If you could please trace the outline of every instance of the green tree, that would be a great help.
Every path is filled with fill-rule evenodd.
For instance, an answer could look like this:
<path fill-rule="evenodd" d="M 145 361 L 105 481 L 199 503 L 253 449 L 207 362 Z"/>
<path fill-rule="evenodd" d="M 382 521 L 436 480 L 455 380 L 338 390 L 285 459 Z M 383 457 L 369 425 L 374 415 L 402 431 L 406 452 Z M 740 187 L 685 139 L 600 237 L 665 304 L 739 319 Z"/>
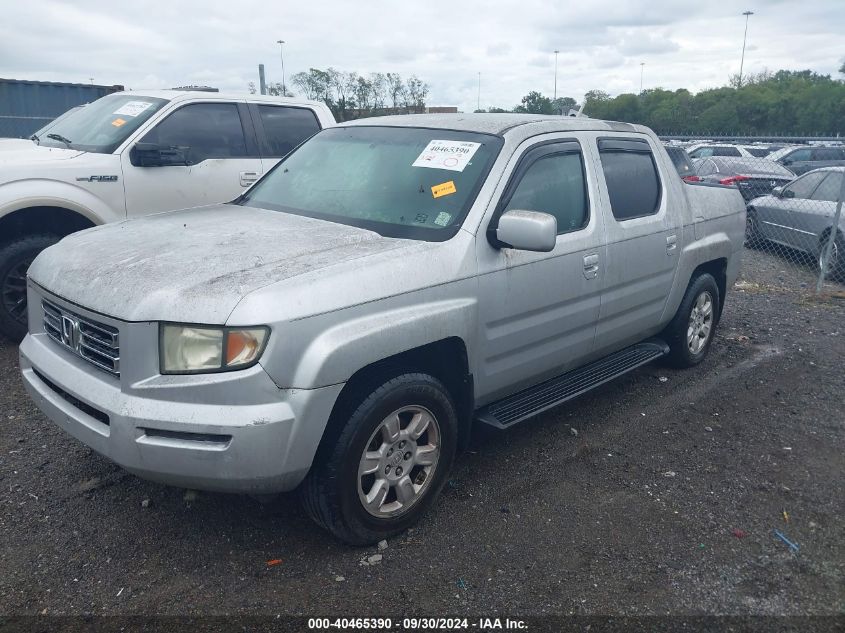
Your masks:
<path fill-rule="evenodd" d="M 551 99 L 543 95 L 537 91 L 531 91 L 521 99 L 521 104 L 515 107 L 513 112 L 537 114 L 552 114 L 554 111 Z"/>

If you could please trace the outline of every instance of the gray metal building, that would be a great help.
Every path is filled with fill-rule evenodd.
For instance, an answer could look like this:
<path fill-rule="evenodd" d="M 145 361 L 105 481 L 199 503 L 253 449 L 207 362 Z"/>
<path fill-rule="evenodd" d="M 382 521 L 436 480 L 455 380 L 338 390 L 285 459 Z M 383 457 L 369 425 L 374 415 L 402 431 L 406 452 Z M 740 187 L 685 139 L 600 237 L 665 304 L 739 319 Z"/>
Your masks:
<path fill-rule="evenodd" d="M 91 102 L 107 94 L 123 90 L 123 85 L 108 86 L 88 84 L 18 80 L 0 78 L 0 137 L 25 138 L 72 107 Z"/>

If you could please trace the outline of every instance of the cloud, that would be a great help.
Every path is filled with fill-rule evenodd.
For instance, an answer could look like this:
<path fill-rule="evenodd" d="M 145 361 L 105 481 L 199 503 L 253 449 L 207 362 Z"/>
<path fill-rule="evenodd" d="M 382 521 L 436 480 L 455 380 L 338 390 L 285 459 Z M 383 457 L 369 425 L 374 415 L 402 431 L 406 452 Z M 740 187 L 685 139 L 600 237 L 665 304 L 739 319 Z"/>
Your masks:
<path fill-rule="evenodd" d="M 257 63 L 265 63 L 269 81 L 281 81 L 278 39 L 283 39 L 287 78 L 298 71 L 329 67 L 366 74 L 373 71 L 415 74 L 431 85 L 430 103 L 458 105 L 463 111 L 475 109 L 481 72 L 481 106 L 511 107 L 532 89 L 551 95 L 554 88 L 554 50 L 559 50 L 558 94 L 580 98 L 593 87 L 615 94 L 639 89 L 640 62 L 644 62 L 644 87 L 700 89 L 726 84 L 730 74 L 737 72 L 744 28 L 743 3 L 728 0 L 715 11 L 705 3 L 678 5 L 677 0 L 537 0 L 469 2 L 434 0 L 424 3 L 397 3 L 391 0 L 372 0 L 354 6 L 335 0 L 312 3 L 269 3 L 257 0 L 184 0 L 174 1 L 151 0 L 117 4 L 103 0 L 54 0 L 45 2 L 6 2 L 0 27 L 0 77 L 45 80 L 121 84 L 134 88 L 159 88 L 203 82 L 227 90 L 245 91 L 249 81 L 257 81 Z M 802 5 L 773 0 L 758 3 L 749 24 L 745 71 L 809 68 L 835 75 L 842 58 L 841 34 L 845 29 L 841 0 L 817 0 Z"/>

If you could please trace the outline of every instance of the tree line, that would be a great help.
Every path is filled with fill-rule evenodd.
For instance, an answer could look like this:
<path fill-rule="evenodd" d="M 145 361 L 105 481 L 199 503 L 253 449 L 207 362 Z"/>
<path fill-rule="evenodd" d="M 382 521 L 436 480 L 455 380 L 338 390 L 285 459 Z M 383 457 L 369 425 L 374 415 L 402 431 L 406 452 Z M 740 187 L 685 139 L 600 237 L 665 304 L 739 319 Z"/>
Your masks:
<path fill-rule="evenodd" d="M 799 71 L 780 70 L 776 72 L 765 71 L 741 78 L 732 77 L 728 86 L 705 90 L 694 94 L 685 89 L 671 91 L 660 88 L 645 90 L 639 94 L 626 93 L 613 97 L 601 90 L 590 90 L 583 97 L 583 113 L 591 117 L 646 125 L 659 134 L 679 134 L 712 136 L 725 135 L 786 135 L 845 136 L 845 82 L 809 70 Z M 554 100 L 534 91 L 529 93 L 510 111 L 543 114 L 567 114 L 570 109 L 579 107 L 574 98 L 564 97 Z M 504 112 L 509 110 L 491 108 L 488 112 Z M 845 63 L 839 71 L 845 75 Z"/>
<path fill-rule="evenodd" d="M 286 96 L 293 96 L 292 86 L 302 98 L 323 101 L 330 108 L 338 121 L 390 114 L 424 113 L 430 86 L 413 74 L 405 80 L 399 73 L 371 73 L 367 75 L 341 71 L 330 67 L 324 70 L 312 68 L 308 71 L 294 74 L 284 91 Z M 283 87 L 280 82 L 267 85 L 268 95 L 282 95 Z M 255 83 L 251 82 L 248 87 L 251 93 L 256 93 Z"/>

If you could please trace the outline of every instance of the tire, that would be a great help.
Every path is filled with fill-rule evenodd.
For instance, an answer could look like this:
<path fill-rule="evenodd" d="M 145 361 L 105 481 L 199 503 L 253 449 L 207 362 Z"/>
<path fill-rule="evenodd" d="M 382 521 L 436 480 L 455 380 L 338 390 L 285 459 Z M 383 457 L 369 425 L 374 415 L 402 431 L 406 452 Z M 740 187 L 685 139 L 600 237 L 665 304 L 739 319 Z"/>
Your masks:
<path fill-rule="evenodd" d="M 757 249 L 761 248 L 764 244 L 765 240 L 762 236 L 759 230 L 759 219 L 758 221 L 756 210 L 752 208 L 747 209 L 746 222 L 745 244 L 748 248 Z"/>
<path fill-rule="evenodd" d="M 455 403 L 441 382 L 428 374 L 410 373 L 387 380 L 351 408 L 352 412 L 333 446 L 319 453 L 299 491 L 305 510 L 316 523 L 346 543 L 360 546 L 372 544 L 402 532 L 418 521 L 432 505 L 446 481 L 455 456 L 458 424 Z M 398 416 L 401 433 L 388 440 L 387 420 Z M 430 416 L 424 432 L 414 441 L 409 430 L 426 419 L 426 413 Z M 427 466 L 416 464 L 417 459 L 424 463 L 434 461 Z M 440 454 L 430 449 L 438 445 Z M 378 495 L 386 487 L 386 496 Z M 372 497 L 369 510 L 365 504 Z M 361 473 L 373 468 L 367 475 Z"/>
<path fill-rule="evenodd" d="M 845 240 L 842 234 L 838 233 L 831 249 L 826 271 L 825 278 L 837 281 L 845 281 Z M 820 248 L 817 263 L 820 271 L 822 267 L 822 257 L 830 237 L 829 233 L 820 241 Z"/>
<path fill-rule="evenodd" d="M 712 342 L 720 312 L 720 298 L 718 286 L 713 276 L 707 273 L 702 273 L 692 279 L 675 316 L 664 332 L 664 336 L 671 350 L 666 358 L 668 364 L 675 367 L 684 368 L 695 366 L 704 360 Z"/>
<path fill-rule="evenodd" d="M 26 236 L 22 239 L 5 244 L 0 250 L 0 332 L 14 342 L 18 342 L 27 334 L 26 272 L 34 259 L 41 251 L 59 241 L 61 236 L 49 234 Z"/>

